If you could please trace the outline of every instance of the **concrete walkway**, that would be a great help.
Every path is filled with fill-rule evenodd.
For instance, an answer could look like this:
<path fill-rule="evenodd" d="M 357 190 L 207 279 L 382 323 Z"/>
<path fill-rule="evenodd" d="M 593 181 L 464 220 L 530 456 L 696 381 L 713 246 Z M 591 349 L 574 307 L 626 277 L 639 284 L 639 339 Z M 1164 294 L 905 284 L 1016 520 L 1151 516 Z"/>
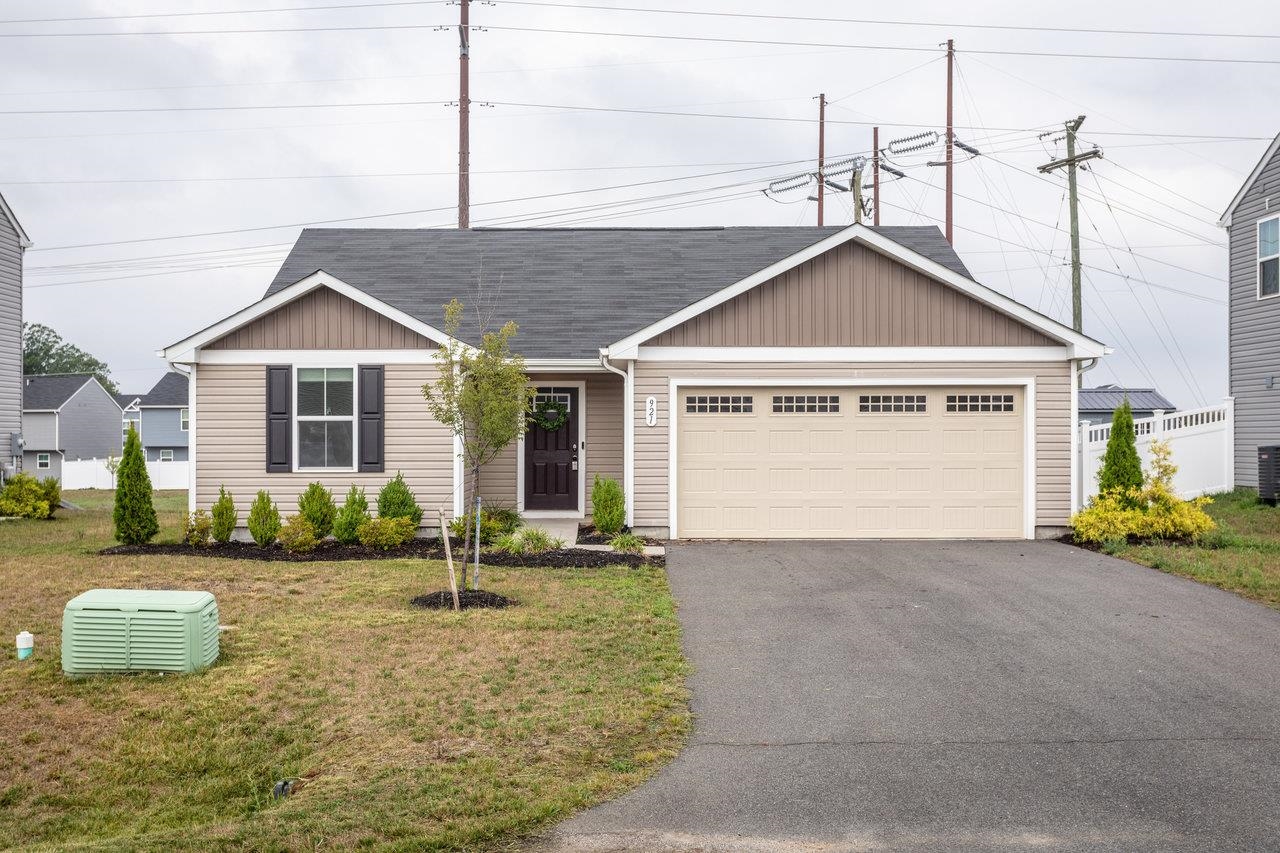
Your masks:
<path fill-rule="evenodd" d="M 1070 850 L 1163 851 L 1280 850 L 1280 613 L 1193 582 L 1055 543 L 903 543 L 685 544 L 668 549 L 668 567 L 695 672 L 691 680 L 696 721 L 690 746 L 667 768 L 640 789 L 561 824 L 533 848 L 548 851 L 699 851 Z"/>

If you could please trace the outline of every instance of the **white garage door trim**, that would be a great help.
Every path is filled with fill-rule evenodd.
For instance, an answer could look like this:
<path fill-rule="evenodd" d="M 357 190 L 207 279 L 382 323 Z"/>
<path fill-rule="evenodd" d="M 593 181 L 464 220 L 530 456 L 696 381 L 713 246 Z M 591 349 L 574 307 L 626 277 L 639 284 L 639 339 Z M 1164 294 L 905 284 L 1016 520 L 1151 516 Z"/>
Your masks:
<path fill-rule="evenodd" d="M 673 539 L 679 538 L 677 523 L 678 462 L 677 445 L 679 408 L 676 404 L 680 387 L 775 387 L 781 385 L 800 387 L 842 387 L 855 388 L 885 386 L 948 386 L 1023 387 L 1025 401 L 1023 457 L 1024 461 L 1023 538 L 1034 539 L 1036 504 L 1035 478 L 1036 474 L 1035 433 L 1036 412 L 1035 381 L 1034 377 L 977 377 L 924 379 L 909 377 L 855 379 L 802 377 L 740 378 L 712 376 L 670 378 L 668 392 L 668 504 L 669 536 Z"/>

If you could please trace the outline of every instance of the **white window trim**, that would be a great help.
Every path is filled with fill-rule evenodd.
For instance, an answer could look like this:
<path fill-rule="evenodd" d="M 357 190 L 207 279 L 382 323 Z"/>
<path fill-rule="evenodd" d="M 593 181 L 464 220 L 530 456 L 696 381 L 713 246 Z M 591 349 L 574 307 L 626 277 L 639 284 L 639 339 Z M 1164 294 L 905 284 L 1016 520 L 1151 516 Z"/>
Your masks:
<path fill-rule="evenodd" d="M 862 379 L 788 377 L 780 383 L 789 387 L 854 388 L 893 386 L 941 387 L 952 386 L 1003 387 L 1023 387 L 1023 462 L 1024 472 L 1023 495 L 1023 538 L 1035 539 L 1036 517 L 1036 444 L 1035 440 L 1036 382 L 1035 377 L 978 377 L 931 379 L 876 378 Z M 678 539 L 677 486 L 678 470 L 678 422 L 681 407 L 672 404 L 678 397 L 681 387 L 779 387 L 780 379 L 748 379 L 710 376 L 670 377 L 668 384 L 668 493 L 667 498 L 668 534 L 671 539 Z"/>
<path fill-rule="evenodd" d="M 321 364 L 293 365 L 291 430 L 292 448 L 292 470 L 296 473 L 356 473 L 358 469 L 357 461 L 359 457 L 359 438 L 356 412 L 359 398 L 359 372 L 357 364 Z M 349 369 L 352 373 L 352 412 L 350 416 L 299 416 L 298 395 L 300 383 L 298 374 L 300 369 Z M 301 467 L 299 460 L 299 419 L 308 421 L 347 422 L 352 423 L 352 464 L 348 467 Z"/>
<path fill-rule="evenodd" d="M 1276 222 L 1278 234 L 1280 236 L 1280 214 L 1259 220 L 1256 224 L 1255 233 L 1256 244 L 1255 255 L 1255 289 L 1256 299 L 1260 301 L 1280 297 L 1280 287 L 1276 293 L 1264 295 L 1261 290 L 1261 266 L 1264 261 L 1277 260 L 1278 274 L 1280 276 L 1280 247 L 1274 255 L 1261 256 L 1261 229 L 1264 224 L 1270 222 Z"/>
<path fill-rule="evenodd" d="M 523 432 L 517 439 L 517 481 L 516 488 L 517 510 L 525 518 L 574 518 L 581 519 L 585 518 L 586 473 L 588 465 L 588 444 L 586 438 L 587 420 L 586 416 L 586 381 L 561 381 L 552 379 L 528 382 L 530 387 L 572 387 L 578 390 L 577 420 L 578 426 L 578 506 L 576 510 L 525 510 L 525 445 Z"/>
<path fill-rule="evenodd" d="M 159 450 L 158 462 L 170 462 L 174 461 L 174 451 L 168 448 Z"/>
<path fill-rule="evenodd" d="M 51 467 L 51 453 L 36 453 L 36 466 L 37 470 L 49 470 Z"/>
<path fill-rule="evenodd" d="M 181 407 L 179 410 L 179 420 L 180 432 L 189 433 L 190 427 L 190 415 L 188 407 Z"/>

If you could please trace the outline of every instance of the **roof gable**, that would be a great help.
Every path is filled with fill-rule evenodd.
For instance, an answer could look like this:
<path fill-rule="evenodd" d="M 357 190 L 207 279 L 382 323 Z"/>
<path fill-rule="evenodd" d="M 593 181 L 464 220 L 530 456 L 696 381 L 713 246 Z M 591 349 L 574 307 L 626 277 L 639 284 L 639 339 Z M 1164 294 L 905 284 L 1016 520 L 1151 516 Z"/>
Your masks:
<path fill-rule="evenodd" d="M 152 388 L 148 393 L 138 398 L 138 406 L 143 407 L 186 407 L 189 402 L 188 376 L 173 370 L 163 376 Z"/>
<path fill-rule="evenodd" d="M 19 241 L 19 245 L 23 248 L 28 248 L 32 246 L 32 242 L 24 230 L 21 224 L 4 198 L 3 194 L 0 194 L 0 215 L 3 215 L 9 222 L 15 231 Z"/>
<path fill-rule="evenodd" d="M 23 411 L 56 411 L 87 384 L 96 381 L 91 374 L 48 374 L 24 377 L 23 392 Z"/>
<path fill-rule="evenodd" d="M 1280 151 L 1280 133 L 1278 133 L 1242 185 L 1216 224 L 1222 227 L 1230 227 L 1233 214 L 1271 161 Z"/>

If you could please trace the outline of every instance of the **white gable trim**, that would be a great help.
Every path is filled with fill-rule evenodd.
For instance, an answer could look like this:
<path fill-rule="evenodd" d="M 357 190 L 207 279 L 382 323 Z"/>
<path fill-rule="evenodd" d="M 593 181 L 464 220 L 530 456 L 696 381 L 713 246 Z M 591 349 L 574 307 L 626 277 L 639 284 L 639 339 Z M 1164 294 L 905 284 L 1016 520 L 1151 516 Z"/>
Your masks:
<path fill-rule="evenodd" d="M 863 225 L 854 224 L 727 287 L 607 347 L 609 359 L 638 359 L 641 344 L 810 260 L 847 242 L 856 241 L 892 258 L 921 273 L 940 281 L 993 308 L 1072 347 L 1075 357 L 1100 357 L 1109 350 L 1104 345 L 979 283 L 967 278 Z"/>
<path fill-rule="evenodd" d="M 1220 227 L 1230 227 L 1232 223 L 1232 218 L 1236 209 L 1268 164 L 1280 149 L 1280 135 L 1278 133 L 1230 203 L 1220 218 L 1217 223 Z"/>
<path fill-rule="evenodd" d="M 162 350 L 158 354 L 171 363 L 195 363 L 197 350 L 227 335 L 321 287 L 326 287 L 416 332 L 442 346 L 446 346 L 450 339 L 443 332 L 320 270 L 197 333 Z"/>
<path fill-rule="evenodd" d="M 24 249 L 33 246 L 32 242 L 14 213 L 4 198 L 0 193 L 0 210 L 13 226 L 18 236 L 20 247 Z"/>

